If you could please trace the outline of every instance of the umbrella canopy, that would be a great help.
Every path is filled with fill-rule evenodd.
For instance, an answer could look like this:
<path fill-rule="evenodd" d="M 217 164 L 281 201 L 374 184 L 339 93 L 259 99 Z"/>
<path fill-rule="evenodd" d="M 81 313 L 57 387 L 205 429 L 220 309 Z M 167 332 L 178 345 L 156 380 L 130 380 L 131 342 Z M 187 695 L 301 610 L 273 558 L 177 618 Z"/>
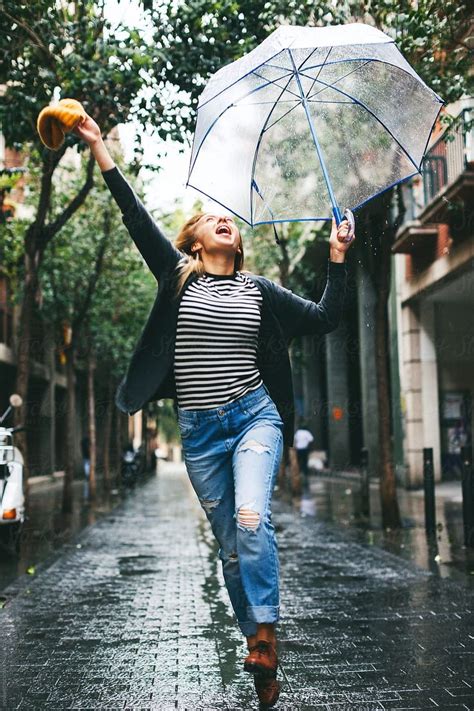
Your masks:
<path fill-rule="evenodd" d="M 422 80 L 404 58 L 389 36 L 369 25 L 354 23 L 346 25 L 319 27 L 281 26 L 256 48 L 240 59 L 223 67 L 211 77 L 200 97 L 187 184 L 223 206 L 252 226 L 267 223 L 307 220 L 328 220 L 334 215 L 339 225 L 344 207 L 355 210 L 380 193 L 420 172 L 421 164 L 433 126 L 444 102 Z"/>

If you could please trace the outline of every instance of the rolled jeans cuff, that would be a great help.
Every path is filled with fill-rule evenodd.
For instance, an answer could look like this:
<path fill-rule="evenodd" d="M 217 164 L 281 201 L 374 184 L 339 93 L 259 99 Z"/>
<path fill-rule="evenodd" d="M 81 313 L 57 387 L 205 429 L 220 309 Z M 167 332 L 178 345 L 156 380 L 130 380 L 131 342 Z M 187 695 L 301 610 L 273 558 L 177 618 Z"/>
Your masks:
<path fill-rule="evenodd" d="M 241 631 L 244 636 L 248 637 L 256 635 L 257 631 L 257 624 L 252 621 L 246 621 L 244 622 L 238 622 Z"/>
<path fill-rule="evenodd" d="M 249 620 L 252 620 L 257 623 L 273 623 L 279 620 L 279 606 L 247 606 L 247 615 Z"/>

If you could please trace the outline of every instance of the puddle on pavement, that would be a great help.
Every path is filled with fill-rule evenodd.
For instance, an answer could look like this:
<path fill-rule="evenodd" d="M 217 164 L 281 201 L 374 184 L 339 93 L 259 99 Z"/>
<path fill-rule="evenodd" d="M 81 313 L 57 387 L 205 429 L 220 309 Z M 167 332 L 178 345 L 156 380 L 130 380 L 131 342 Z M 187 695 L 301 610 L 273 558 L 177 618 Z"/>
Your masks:
<path fill-rule="evenodd" d="M 31 492 L 27 518 L 25 522 L 19 551 L 15 553 L 12 547 L 0 545 L 0 591 L 12 583 L 16 578 L 50 557 L 84 528 L 92 524 L 109 512 L 122 500 L 122 495 L 115 489 L 108 496 L 99 494 L 96 502 L 93 506 L 85 500 L 83 482 L 75 481 L 73 485 L 74 506 L 71 514 L 63 514 L 61 510 L 62 500 L 62 482 L 40 484 L 30 487 Z"/>
<path fill-rule="evenodd" d="M 157 555 L 144 555 L 136 554 L 138 555 L 123 556 L 118 558 L 119 573 L 124 576 L 135 576 L 153 574 L 157 573 L 157 567 L 151 567 L 149 563 L 157 560 Z"/>
<path fill-rule="evenodd" d="M 437 530 L 434 536 L 427 536 L 424 526 L 424 499 L 421 492 L 410 492 L 399 488 L 397 494 L 403 526 L 398 530 L 382 529 L 379 493 L 378 488 L 371 487 L 370 498 L 370 523 L 361 514 L 362 504 L 359 481 L 311 476 L 302 496 L 293 498 L 293 506 L 303 517 L 307 516 L 344 526 L 359 542 L 379 546 L 388 551 L 409 560 L 441 577 L 450 577 L 469 586 L 474 586 L 474 549 L 469 549 L 464 546 L 462 503 L 439 496 L 436 500 L 436 514 Z"/>

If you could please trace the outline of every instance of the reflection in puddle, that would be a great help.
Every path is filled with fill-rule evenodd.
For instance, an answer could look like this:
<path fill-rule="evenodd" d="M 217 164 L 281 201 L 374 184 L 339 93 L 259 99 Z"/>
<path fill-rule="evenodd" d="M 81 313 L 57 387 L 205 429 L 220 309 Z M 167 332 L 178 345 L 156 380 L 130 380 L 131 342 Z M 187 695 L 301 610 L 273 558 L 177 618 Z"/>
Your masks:
<path fill-rule="evenodd" d="M 302 516 L 316 516 L 316 499 L 306 493 L 301 497 L 300 504 L 300 512 Z"/>
<path fill-rule="evenodd" d="M 104 515 L 112 510 L 121 500 L 121 495 L 115 490 L 109 495 L 99 495 L 96 502 L 93 506 L 83 499 L 83 482 L 77 481 L 73 483 L 74 500 L 73 511 L 69 514 L 62 513 L 62 482 L 38 484 L 31 487 L 30 500 L 21 540 L 19 552 L 15 553 L 12 547 L 1 546 L 0 551 L 0 590 L 4 589 L 18 577 L 48 558 L 65 545 L 85 527 L 94 523 Z"/>
<path fill-rule="evenodd" d="M 218 556 L 219 546 L 213 535 L 207 519 L 201 518 L 198 524 L 198 534 L 199 546 L 202 553 L 202 560 L 205 576 L 202 586 L 203 601 L 210 607 L 212 621 L 210 625 L 202 628 L 202 635 L 215 641 L 222 679 L 225 689 L 227 703 L 231 704 L 231 708 L 253 708 L 255 704 L 255 697 L 251 678 L 249 674 L 243 671 L 243 660 L 247 652 L 246 641 L 237 625 L 225 585 L 222 570 L 222 564 Z"/>
<path fill-rule="evenodd" d="M 409 560 L 441 577 L 451 577 L 474 585 L 474 550 L 464 548 L 463 536 L 462 503 L 460 497 L 445 498 L 439 495 L 436 500 L 436 511 L 437 531 L 435 536 L 427 536 L 424 527 L 424 501 L 422 491 L 410 492 L 401 488 L 397 491 L 403 526 L 400 530 L 382 530 L 380 503 L 378 486 L 371 482 L 370 499 L 371 520 L 367 522 L 361 514 L 362 506 L 359 480 L 349 479 L 312 475 L 302 496 L 293 498 L 293 506 L 298 509 L 302 517 L 307 516 L 315 517 L 319 520 L 343 525 L 362 542 L 379 546 L 390 552 Z"/>

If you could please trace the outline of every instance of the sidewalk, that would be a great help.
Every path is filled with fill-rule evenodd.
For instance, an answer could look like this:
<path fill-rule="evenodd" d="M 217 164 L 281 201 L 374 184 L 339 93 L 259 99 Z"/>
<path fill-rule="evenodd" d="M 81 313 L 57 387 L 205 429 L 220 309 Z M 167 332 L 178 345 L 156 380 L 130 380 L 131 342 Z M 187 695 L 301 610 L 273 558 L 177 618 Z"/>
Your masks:
<path fill-rule="evenodd" d="M 0 667 L 0 709 L 150 709 L 164 711 L 175 709 L 257 709 L 251 676 L 240 670 L 247 648 L 233 619 L 216 553 L 218 548 L 181 464 L 163 464 L 159 475 L 131 494 L 126 501 L 85 531 L 48 567 L 1 592 L 8 600 L 0 615 L 2 637 Z M 378 548 L 356 543 L 334 525 L 314 518 L 297 516 L 290 506 L 275 498 L 273 507 L 280 552 L 282 618 L 279 628 L 282 692 L 277 708 L 287 710 L 370 711 L 374 709 L 474 709 L 474 627 L 472 615 L 474 593 L 466 587 L 439 577 Z"/>
<path fill-rule="evenodd" d="M 336 480 L 347 480 L 354 481 L 358 483 L 361 481 L 361 470 L 355 467 L 349 470 L 333 470 L 329 468 L 318 469 L 313 466 L 309 466 L 311 475 Z M 448 481 L 439 481 L 435 482 L 435 498 L 440 497 L 462 503 L 462 485 L 461 481 L 450 480 Z M 397 491 L 416 496 L 424 497 L 424 490 L 423 483 L 416 488 L 407 489 L 398 483 L 397 486 Z M 369 482 L 371 488 L 379 490 L 379 482 L 378 478 L 370 477 Z"/>
<path fill-rule="evenodd" d="M 423 488 L 407 490 L 401 486 L 397 486 L 397 496 L 403 528 L 383 531 L 379 483 L 378 479 L 370 479 L 370 522 L 361 519 L 361 482 L 360 473 L 354 472 L 310 469 L 309 489 L 304 492 L 303 504 L 309 506 L 311 498 L 313 504 L 311 513 L 321 520 L 331 521 L 356 537 L 358 542 L 378 545 L 430 571 L 462 582 L 474 574 L 474 550 L 464 546 L 464 531 L 462 513 L 462 493 L 461 482 L 451 481 L 437 483 L 435 489 L 436 541 L 427 538 L 425 527 L 424 492 Z M 474 581 L 471 577 L 471 586 Z"/>

